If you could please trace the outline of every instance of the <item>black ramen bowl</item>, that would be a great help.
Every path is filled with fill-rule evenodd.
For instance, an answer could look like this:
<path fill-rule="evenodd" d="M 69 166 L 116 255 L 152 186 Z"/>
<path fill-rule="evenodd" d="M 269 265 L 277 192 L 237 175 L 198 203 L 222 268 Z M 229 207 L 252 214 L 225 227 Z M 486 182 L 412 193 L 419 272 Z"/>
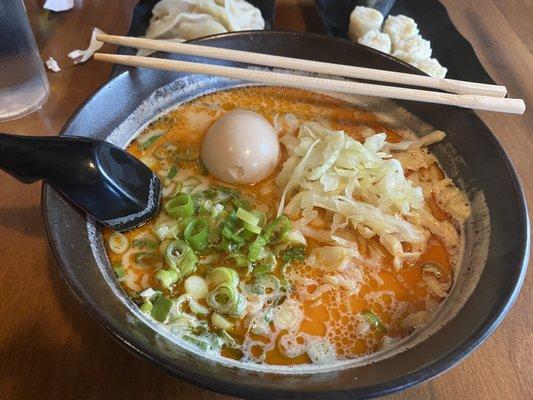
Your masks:
<path fill-rule="evenodd" d="M 373 103 L 372 109 L 392 118 L 394 122 L 422 134 L 434 128 L 447 132 L 447 139 L 432 148 L 446 172 L 458 186 L 467 192 L 473 205 L 473 214 L 466 225 L 463 262 L 450 295 L 427 328 L 404 339 L 396 348 L 386 349 L 369 359 L 343 363 L 333 368 L 318 365 L 311 371 L 280 369 L 271 372 L 260 366 L 244 368 L 236 362 L 223 363 L 203 355 L 167 332 L 160 330 L 140 312 L 122 290 L 115 278 L 106 258 L 99 228 L 51 187 L 44 185 L 43 204 L 48 240 L 64 276 L 75 295 L 95 318 L 125 347 L 176 376 L 212 390 L 248 398 L 277 399 L 312 398 L 316 399 L 369 398 L 400 390 L 429 379 L 453 366 L 472 351 L 491 334 L 507 312 L 517 295 L 526 271 L 529 237 L 528 218 L 523 195 L 511 162 L 494 136 L 474 112 L 459 108 L 410 102 L 377 101 L 371 98 L 359 98 L 363 105 Z M 131 69 L 117 75 L 93 94 L 78 110 L 63 129 L 62 135 L 82 135 L 107 140 L 125 147 L 134 135 L 156 115 L 173 106 L 203 94 L 248 84 L 227 79 L 143 69 Z M 198 40 L 203 44 L 300 58 L 417 73 L 414 69 L 377 51 L 342 40 L 317 35 L 276 32 L 240 32 Z M 193 57 L 172 56 L 180 59 L 197 60 Z M 231 65 L 235 63 L 217 61 L 218 64 Z"/>

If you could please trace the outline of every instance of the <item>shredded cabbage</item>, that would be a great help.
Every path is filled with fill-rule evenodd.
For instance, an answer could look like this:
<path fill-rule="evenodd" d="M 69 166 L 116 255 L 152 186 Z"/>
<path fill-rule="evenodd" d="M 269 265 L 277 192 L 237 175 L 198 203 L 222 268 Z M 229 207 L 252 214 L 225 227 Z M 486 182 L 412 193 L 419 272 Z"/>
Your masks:
<path fill-rule="evenodd" d="M 275 182 L 282 193 L 277 215 L 284 213 L 295 219 L 301 217 L 294 224 L 305 234 L 310 232 L 307 225 L 318 216 L 316 209 L 324 209 L 333 213 L 333 221 L 329 235 L 330 242 L 343 246 L 335 235 L 335 231 L 349 225 L 365 238 L 378 236 L 381 243 L 394 257 L 394 266 L 399 268 L 404 261 L 416 259 L 420 255 L 429 235 L 426 230 L 431 223 L 418 224 L 413 215 L 428 215 L 423 212 L 425 202 L 422 189 L 406 178 L 401 162 L 390 154 L 390 150 L 399 148 L 387 143 L 386 133 L 380 133 L 370 136 L 362 143 L 357 141 L 342 131 L 333 131 L 324 126 L 314 122 L 306 122 L 301 124 L 297 135 L 283 141 L 289 156 Z M 404 244 L 410 244 L 410 251 L 404 251 Z M 354 243 L 347 241 L 344 247 L 350 247 Z"/>

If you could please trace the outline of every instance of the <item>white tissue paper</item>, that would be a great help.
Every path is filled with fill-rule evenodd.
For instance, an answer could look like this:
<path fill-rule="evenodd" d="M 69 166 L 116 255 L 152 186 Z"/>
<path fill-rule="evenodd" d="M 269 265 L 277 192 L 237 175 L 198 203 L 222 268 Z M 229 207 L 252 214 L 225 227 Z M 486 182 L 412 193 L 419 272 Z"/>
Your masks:
<path fill-rule="evenodd" d="M 66 11 L 72 9 L 73 7 L 73 0 L 46 0 L 46 1 L 43 7 L 46 9 L 56 12 Z"/>
<path fill-rule="evenodd" d="M 103 47 L 104 43 L 96 40 L 96 34 L 105 34 L 105 32 L 95 27 L 93 30 L 88 48 L 84 50 L 74 50 L 69 53 L 68 57 L 75 60 L 74 62 L 75 64 L 82 63 L 86 62 L 96 52 L 102 47 Z"/>
<path fill-rule="evenodd" d="M 56 73 L 61 71 L 61 69 L 58 64 L 56 60 L 52 57 L 49 57 L 46 61 L 45 63 L 48 69 L 51 71 Z"/>

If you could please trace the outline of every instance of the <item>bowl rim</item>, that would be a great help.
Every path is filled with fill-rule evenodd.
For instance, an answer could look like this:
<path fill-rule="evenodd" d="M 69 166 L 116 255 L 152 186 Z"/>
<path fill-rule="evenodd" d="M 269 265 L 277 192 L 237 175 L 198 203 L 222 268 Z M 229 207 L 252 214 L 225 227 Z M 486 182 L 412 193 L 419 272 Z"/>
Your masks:
<path fill-rule="evenodd" d="M 343 390 L 325 390 L 315 391 L 287 390 L 271 391 L 267 389 L 256 389 L 254 394 L 262 398 L 294 398 L 306 395 L 315 398 L 325 398 L 334 395 L 344 397 L 357 395 L 361 398 L 372 398 L 403 390 L 436 377 L 460 362 L 468 356 L 490 336 L 502 321 L 514 303 L 519 293 L 527 271 L 531 243 L 529 218 L 525 196 L 517 173 L 509 156 L 493 132 L 487 128 L 489 138 L 504 160 L 513 183 L 519 207 L 516 211 L 523 221 L 521 262 L 518 267 L 520 271 L 512 283 L 512 288 L 498 308 L 467 338 L 452 351 L 430 363 L 418 371 L 408 373 L 398 378 L 381 383 L 362 387 Z M 174 376 L 199 386 L 218 392 L 239 396 L 249 395 L 255 390 L 250 386 L 243 386 L 240 391 L 237 385 L 228 383 L 215 377 L 205 380 L 182 369 L 177 369 L 170 364 L 151 355 L 144 345 L 137 343 L 114 329 L 109 320 L 100 312 L 99 308 L 75 281 L 69 273 L 69 266 L 64 263 L 58 250 L 54 245 L 52 227 L 49 220 L 46 199 L 52 187 L 44 182 L 41 193 L 41 207 L 44 221 L 45 235 L 50 249 L 59 267 L 61 275 L 74 296 L 87 310 L 92 317 L 123 347 L 142 358 L 149 361 Z M 250 30 L 212 35 L 187 41 L 193 43 L 202 43 L 213 39 L 245 36 L 250 34 L 273 36 L 283 35 L 298 36 L 311 36 L 336 42 L 348 43 L 391 60 L 408 68 L 414 73 L 423 74 L 420 70 L 390 55 L 345 39 L 307 32 L 287 31 L 258 31 Z M 71 124 L 94 96 L 107 86 L 110 82 L 127 74 L 128 69 L 115 75 L 99 86 L 81 103 L 67 120 L 58 135 L 64 135 Z M 484 126 L 487 125 L 476 115 Z"/>

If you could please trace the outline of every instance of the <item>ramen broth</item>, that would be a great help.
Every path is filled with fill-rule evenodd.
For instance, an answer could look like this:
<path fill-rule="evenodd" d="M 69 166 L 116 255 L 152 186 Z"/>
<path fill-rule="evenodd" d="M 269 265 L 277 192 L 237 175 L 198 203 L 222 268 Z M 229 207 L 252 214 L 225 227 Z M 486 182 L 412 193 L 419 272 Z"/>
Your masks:
<path fill-rule="evenodd" d="M 364 238 L 352 229 L 345 227 L 346 236 L 355 242 L 363 259 L 379 254 L 378 262 L 358 262 L 344 270 L 341 277 L 329 271 L 312 267 L 300 257 L 282 269 L 279 265 L 270 273 L 279 280 L 286 278 L 289 285 L 282 299 L 255 305 L 262 308 L 278 307 L 275 321 L 260 314 L 262 328 L 254 329 L 254 295 L 248 293 L 246 311 L 239 317 L 224 316 L 229 328 L 224 332 L 231 337 L 218 350 L 222 356 L 244 361 L 280 365 L 323 363 L 369 355 L 405 337 L 426 324 L 452 287 L 455 269 L 459 267 L 460 242 L 451 246 L 432 232 L 422 254 L 413 261 L 404 261 L 399 269 L 393 265 L 393 258 L 377 237 Z M 335 131 L 342 131 L 361 143 L 373 133 L 386 132 L 388 142 L 393 143 L 408 139 L 405 130 L 396 130 L 383 123 L 372 113 L 339 99 L 303 90 L 274 87 L 248 87 L 218 92 L 200 97 L 181 105 L 150 124 L 144 131 L 165 132 L 147 148 L 133 142 L 127 149 L 161 174 L 163 184 L 171 172 L 184 180 L 196 175 L 204 187 L 221 186 L 234 188 L 249 202 L 251 208 L 265 211 L 268 221 L 275 219 L 280 199 L 280 191 L 273 182 L 281 170 L 288 151 L 283 151 L 278 169 L 265 180 L 253 185 L 242 186 L 228 185 L 208 175 L 198 160 L 180 160 L 172 172 L 169 161 L 156 156 L 170 143 L 179 148 L 199 149 L 204 135 L 213 122 L 230 111 L 240 109 L 257 112 L 276 126 L 276 119 L 288 114 L 302 121 L 315 121 Z M 109 257 L 123 287 L 133 300 L 139 304 L 144 300 L 138 294 L 151 288 L 174 300 L 185 292 L 184 279 L 175 283 L 170 290 L 164 289 L 154 277 L 162 263 L 140 265 L 134 261 L 136 251 L 148 252 L 155 249 L 135 249 L 134 244 L 148 237 L 159 245 L 153 230 L 159 219 L 154 220 L 124 235 L 131 246 L 126 252 L 118 254 L 108 249 Z M 454 190 L 455 201 L 462 202 L 460 215 L 452 215 L 457 208 L 451 201 L 425 194 L 426 207 L 437 221 L 453 225 L 460 238 L 461 223 L 467 215 L 465 199 Z M 425 161 L 420 168 L 409 167 L 410 158 L 405 157 L 404 174 L 423 183 L 425 188 L 437 187 L 436 183 L 446 179 L 434 158 L 425 150 L 420 150 Z M 200 262 L 192 274 L 205 278 L 211 268 L 231 265 L 227 257 L 219 257 L 210 264 Z M 322 231 L 332 223 L 327 211 L 319 210 L 318 215 L 308 226 Z M 219 332 L 220 328 L 213 325 L 212 310 L 205 314 L 199 313 L 193 317 L 206 322 L 210 331 Z M 306 237 L 305 257 L 316 247 L 324 246 L 318 238 Z M 255 277 L 239 273 L 241 283 L 251 282 Z M 289 316 L 283 321 L 278 308 L 284 305 Z M 197 300 L 200 306 L 210 309 L 204 297 Z M 107 229 L 104 234 L 107 244 L 112 232 Z"/>

